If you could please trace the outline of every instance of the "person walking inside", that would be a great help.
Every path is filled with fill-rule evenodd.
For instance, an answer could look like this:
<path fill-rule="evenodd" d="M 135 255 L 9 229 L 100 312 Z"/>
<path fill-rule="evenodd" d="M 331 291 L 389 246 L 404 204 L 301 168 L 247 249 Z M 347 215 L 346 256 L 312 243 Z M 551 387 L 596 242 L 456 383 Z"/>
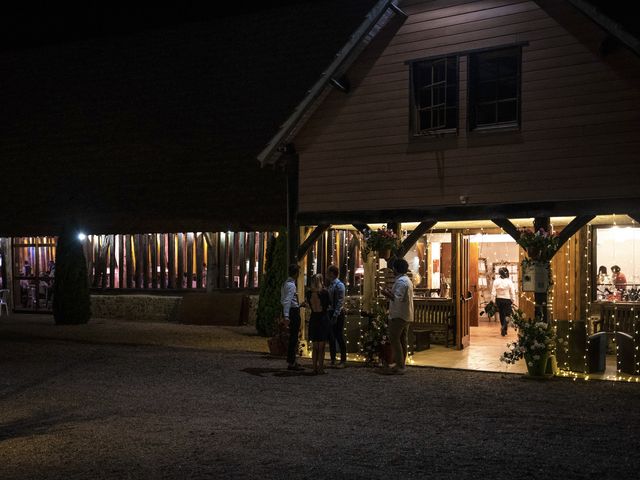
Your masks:
<path fill-rule="evenodd" d="M 289 340 L 287 354 L 288 370 L 303 370 L 303 367 L 298 364 L 296 360 L 298 349 L 298 339 L 301 321 L 300 312 L 300 307 L 297 294 L 296 280 L 299 273 L 299 266 L 296 264 L 291 264 L 288 268 L 289 277 L 286 279 L 281 288 L 281 303 L 283 307 L 283 314 L 285 323 L 289 328 Z"/>
<path fill-rule="evenodd" d="M 406 362 L 408 350 L 408 328 L 413 319 L 414 310 L 413 305 L 413 283 L 407 274 L 408 270 L 408 262 L 401 258 L 393 261 L 392 266 L 395 276 L 395 280 L 391 289 L 383 289 L 382 294 L 389 299 L 389 335 L 395 364 L 391 371 L 392 373 L 403 374 L 406 370 Z"/>
<path fill-rule="evenodd" d="M 508 320 L 512 315 L 513 307 L 515 303 L 515 286 L 510 278 L 509 271 L 505 266 L 498 269 L 499 278 L 494 279 L 491 296 L 492 300 L 497 306 L 501 324 L 501 336 L 507 336 Z"/>
<path fill-rule="evenodd" d="M 329 332 L 331 367 L 342 368 L 346 366 L 347 355 L 343 329 L 344 327 L 345 315 L 343 309 L 345 294 L 345 287 L 343 283 L 339 278 L 339 271 L 338 267 L 334 265 L 329 265 L 327 272 L 327 278 L 329 283 L 328 290 L 330 301 L 329 317 L 330 325 Z M 336 343 L 340 350 L 340 363 L 336 366 Z"/>
<path fill-rule="evenodd" d="M 321 274 L 317 274 L 312 277 L 310 288 L 306 291 L 306 306 L 310 309 L 309 330 L 309 340 L 313 343 L 312 352 L 313 374 L 324 374 L 325 345 L 329 337 L 329 323 L 328 310 L 330 303 L 329 293 L 324 285 L 324 279 Z"/>

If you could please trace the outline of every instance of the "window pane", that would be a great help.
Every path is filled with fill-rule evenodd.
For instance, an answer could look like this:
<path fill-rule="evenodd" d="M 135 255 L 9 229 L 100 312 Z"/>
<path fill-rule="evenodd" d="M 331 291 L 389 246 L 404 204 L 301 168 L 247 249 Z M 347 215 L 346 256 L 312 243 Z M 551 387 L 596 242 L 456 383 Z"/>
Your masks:
<path fill-rule="evenodd" d="M 597 289 L 597 300 L 606 300 L 639 301 L 638 290 L 640 286 L 640 228 L 624 227 L 615 227 L 611 228 L 597 228 L 596 258 L 598 272 L 595 282 Z"/>
<path fill-rule="evenodd" d="M 492 104 L 479 105 L 477 108 L 477 121 L 476 119 L 478 125 L 482 125 L 496 123 L 496 111 L 495 104 L 491 103 Z"/>
<path fill-rule="evenodd" d="M 515 55 L 509 55 L 511 56 L 506 56 L 499 59 L 499 77 L 512 76 L 517 76 L 518 57 Z"/>
<path fill-rule="evenodd" d="M 434 63 L 433 68 L 433 83 L 445 81 L 446 77 L 445 76 L 445 62 L 443 61 L 439 61 Z"/>
<path fill-rule="evenodd" d="M 497 66 L 496 59 L 479 59 L 478 66 L 478 75 L 479 81 L 495 80 L 497 76 L 498 70 Z"/>
<path fill-rule="evenodd" d="M 431 121 L 430 110 L 424 110 L 419 113 L 419 125 L 418 127 L 420 131 L 422 131 L 427 130 L 431 128 Z"/>
<path fill-rule="evenodd" d="M 446 101 L 446 88 L 444 84 L 442 84 L 434 86 L 433 93 L 433 104 L 436 105 L 444 104 Z"/>
<path fill-rule="evenodd" d="M 442 128 L 445 126 L 445 108 L 446 107 L 442 106 L 441 107 L 437 107 L 434 112 L 435 127 Z"/>
<path fill-rule="evenodd" d="M 430 86 L 429 87 L 423 88 L 420 92 L 419 107 L 427 107 L 431 106 L 431 95 L 432 95 Z"/>
<path fill-rule="evenodd" d="M 517 81 L 515 77 L 510 78 L 501 79 L 498 85 L 498 89 L 497 96 L 498 99 L 508 99 L 517 97 Z"/>
<path fill-rule="evenodd" d="M 477 97 L 478 102 L 483 102 L 492 101 L 496 100 L 497 96 L 497 91 L 496 93 L 497 86 L 497 82 L 493 81 L 486 82 L 481 82 L 479 85 Z"/>
<path fill-rule="evenodd" d="M 498 122 L 513 122 L 517 120 L 517 101 L 508 101 L 504 102 L 498 102 Z"/>

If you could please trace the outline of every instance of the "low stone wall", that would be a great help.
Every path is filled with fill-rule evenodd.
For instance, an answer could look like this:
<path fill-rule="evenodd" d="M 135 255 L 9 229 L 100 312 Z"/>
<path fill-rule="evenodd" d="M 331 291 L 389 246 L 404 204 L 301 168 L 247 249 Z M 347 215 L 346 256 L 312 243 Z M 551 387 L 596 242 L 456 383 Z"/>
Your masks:
<path fill-rule="evenodd" d="M 176 296 L 138 295 L 92 295 L 91 300 L 92 318 L 111 318 L 128 320 L 132 321 L 161 322 L 175 322 L 179 306 L 182 301 L 182 297 Z"/>
<path fill-rule="evenodd" d="M 182 300 L 182 296 L 136 295 L 91 295 L 92 318 L 109 318 L 148 322 L 177 322 L 178 313 Z M 257 308 L 259 295 L 248 295 L 249 300 L 248 325 L 256 325 Z"/>

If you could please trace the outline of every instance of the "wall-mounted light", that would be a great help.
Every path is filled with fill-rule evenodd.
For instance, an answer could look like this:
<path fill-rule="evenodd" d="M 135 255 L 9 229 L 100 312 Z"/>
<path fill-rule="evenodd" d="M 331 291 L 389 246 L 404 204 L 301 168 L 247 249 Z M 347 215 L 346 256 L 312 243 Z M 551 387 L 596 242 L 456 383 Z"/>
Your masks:
<path fill-rule="evenodd" d="M 86 239 L 86 234 L 85 234 L 81 232 L 77 235 L 78 240 L 83 241 Z"/>

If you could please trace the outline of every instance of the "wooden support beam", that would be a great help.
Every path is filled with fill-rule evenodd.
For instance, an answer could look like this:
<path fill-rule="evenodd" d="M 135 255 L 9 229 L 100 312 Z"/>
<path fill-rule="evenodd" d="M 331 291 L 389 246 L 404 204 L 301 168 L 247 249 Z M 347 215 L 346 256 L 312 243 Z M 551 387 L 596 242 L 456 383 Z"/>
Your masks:
<path fill-rule="evenodd" d="M 490 220 L 499 227 L 501 228 L 508 234 L 517 242 L 520 237 L 520 232 L 516 226 L 507 218 L 494 218 Z"/>
<path fill-rule="evenodd" d="M 315 227 L 298 248 L 296 258 L 299 261 L 303 259 L 307 255 L 309 251 L 320 237 L 330 228 L 330 224 L 320 224 Z"/>
<path fill-rule="evenodd" d="M 371 229 L 368 224 L 364 223 L 355 223 L 351 224 L 361 233 L 364 234 L 369 231 L 371 230 Z"/>
<path fill-rule="evenodd" d="M 640 223 L 640 213 L 636 212 L 637 213 L 628 213 L 627 215 L 633 220 L 638 223 Z"/>
<path fill-rule="evenodd" d="M 403 257 L 417 242 L 421 237 L 437 223 L 437 220 L 428 220 L 420 223 L 405 239 L 402 243 L 400 249 L 398 253 L 398 257 Z"/>
<path fill-rule="evenodd" d="M 591 215 L 587 216 L 576 216 L 570 223 L 565 226 L 558 236 L 559 240 L 559 244 L 556 253 L 560 250 L 567 241 L 584 226 L 593 219 L 595 218 L 595 215 Z"/>

